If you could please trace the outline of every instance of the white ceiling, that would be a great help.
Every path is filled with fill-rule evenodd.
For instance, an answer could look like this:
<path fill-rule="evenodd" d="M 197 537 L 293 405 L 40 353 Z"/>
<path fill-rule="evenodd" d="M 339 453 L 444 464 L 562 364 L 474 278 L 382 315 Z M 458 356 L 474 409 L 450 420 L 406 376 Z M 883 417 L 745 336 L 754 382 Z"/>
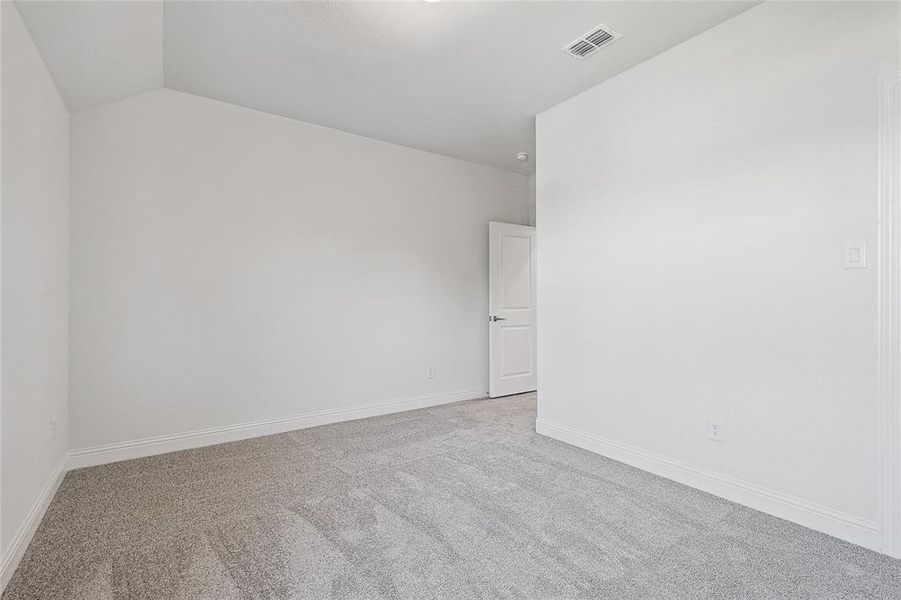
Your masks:
<path fill-rule="evenodd" d="M 158 2 L 65 2 L 19 1 L 16 5 L 49 69 L 60 93 L 70 110 L 74 111 L 150 90 L 163 87 L 163 4 Z"/>
<path fill-rule="evenodd" d="M 404 145 L 520 172 L 534 171 L 533 161 L 518 164 L 513 157 L 517 151 L 534 152 L 534 115 L 749 8 L 756 2 L 423 2 L 221 2 L 199 1 L 135 2 L 19 1 L 17 5 L 69 108 L 74 111 L 162 86 Z M 560 48 L 601 22 L 614 28 L 624 37 L 582 62 L 566 55 Z"/>

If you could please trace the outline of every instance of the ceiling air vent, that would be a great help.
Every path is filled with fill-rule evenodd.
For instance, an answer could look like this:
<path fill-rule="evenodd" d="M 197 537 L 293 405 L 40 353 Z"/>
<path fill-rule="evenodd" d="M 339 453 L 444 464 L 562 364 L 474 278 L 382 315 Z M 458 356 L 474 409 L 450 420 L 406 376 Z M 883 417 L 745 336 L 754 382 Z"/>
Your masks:
<path fill-rule="evenodd" d="M 561 49 L 563 51 L 578 59 L 584 59 L 591 55 L 601 48 L 611 43 L 621 36 L 611 28 L 604 25 L 599 25 Z"/>

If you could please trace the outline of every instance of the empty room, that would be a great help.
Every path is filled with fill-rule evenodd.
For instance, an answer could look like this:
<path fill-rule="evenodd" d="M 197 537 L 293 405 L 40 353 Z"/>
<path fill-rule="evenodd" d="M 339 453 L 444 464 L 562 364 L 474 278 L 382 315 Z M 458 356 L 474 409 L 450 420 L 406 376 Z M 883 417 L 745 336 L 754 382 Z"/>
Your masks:
<path fill-rule="evenodd" d="M 901 1 L 534 1 L 0 0 L 0 597 L 4 600 L 510 600 L 901 599 Z"/>

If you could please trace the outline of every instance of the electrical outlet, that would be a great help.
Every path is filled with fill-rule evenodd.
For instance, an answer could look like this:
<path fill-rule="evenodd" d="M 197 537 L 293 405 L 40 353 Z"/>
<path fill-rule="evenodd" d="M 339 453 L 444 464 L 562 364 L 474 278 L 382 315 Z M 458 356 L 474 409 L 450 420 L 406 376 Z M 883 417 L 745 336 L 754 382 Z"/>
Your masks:
<path fill-rule="evenodd" d="M 432 366 L 427 369 L 427 373 L 426 375 L 428 379 L 434 379 L 436 376 L 436 371 L 435 367 Z"/>
<path fill-rule="evenodd" d="M 56 419 L 52 418 L 50 422 L 50 425 L 51 439 L 55 440 L 56 438 Z"/>
<path fill-rule="evenodd" d="M 709 439 L 720 442 L 724 441 L 723 430 L 721 419 L 708 419 L 707 426 L 707 434 Z"/>

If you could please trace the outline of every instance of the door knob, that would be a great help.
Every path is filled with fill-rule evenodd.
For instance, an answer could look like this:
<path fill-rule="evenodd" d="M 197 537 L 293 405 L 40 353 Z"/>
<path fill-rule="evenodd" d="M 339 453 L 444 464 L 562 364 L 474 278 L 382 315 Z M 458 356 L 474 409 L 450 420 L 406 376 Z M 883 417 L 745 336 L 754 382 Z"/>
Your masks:
<path fill-rule="evenodd" d="M 488 320 L 494 321 L 494 322 L 506 320 L 507 319 L 503 317 L 499 317 L 495 315 L 495 316 L 490 317 L 490 319 Z"/>

